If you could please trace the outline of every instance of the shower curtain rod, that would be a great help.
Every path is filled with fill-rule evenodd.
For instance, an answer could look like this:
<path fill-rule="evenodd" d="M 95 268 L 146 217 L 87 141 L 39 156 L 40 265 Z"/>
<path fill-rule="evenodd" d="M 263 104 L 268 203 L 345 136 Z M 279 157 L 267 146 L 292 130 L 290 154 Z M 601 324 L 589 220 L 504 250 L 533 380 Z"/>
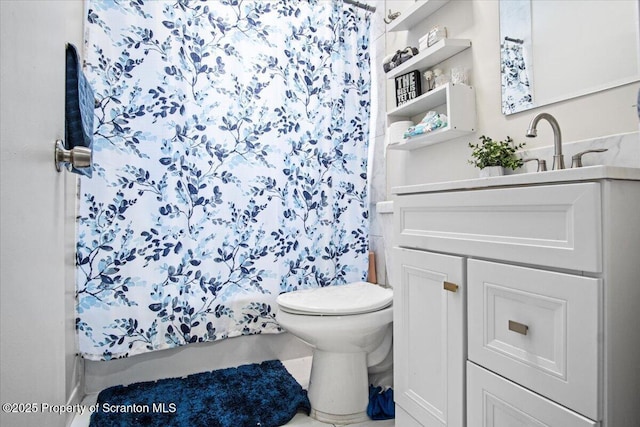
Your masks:
<path fill-rule="evenodd" d="M 368 5 L 369 4 L 358 2 L 360 1 L 354 0 L 343 0 L 344 2 L 345 3 L 356 6 L 356 7 L 361 8 L 372 13 L 376 11 L 376 7 Z"/>
<path fill-rule="evenodd" d="M 516 38 L 512 38 L 507 36 L 503 38 L 505 39 L 503 40 L 508 41 L 519 44 L 523 44 L 525 42 L 521 39 Z"/>

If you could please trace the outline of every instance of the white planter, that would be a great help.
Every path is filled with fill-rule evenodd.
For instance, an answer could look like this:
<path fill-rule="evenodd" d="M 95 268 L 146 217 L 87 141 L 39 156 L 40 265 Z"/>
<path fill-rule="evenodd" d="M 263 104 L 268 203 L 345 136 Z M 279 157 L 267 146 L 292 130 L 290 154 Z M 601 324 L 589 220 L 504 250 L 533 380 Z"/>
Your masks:
<path fill-rule="evenodd" d="M 504 175 L 504 168 L 500 166 L 490 166 L 479 170 L 479 175 L 481 178 L 486 177 L 500 176 Z"/>

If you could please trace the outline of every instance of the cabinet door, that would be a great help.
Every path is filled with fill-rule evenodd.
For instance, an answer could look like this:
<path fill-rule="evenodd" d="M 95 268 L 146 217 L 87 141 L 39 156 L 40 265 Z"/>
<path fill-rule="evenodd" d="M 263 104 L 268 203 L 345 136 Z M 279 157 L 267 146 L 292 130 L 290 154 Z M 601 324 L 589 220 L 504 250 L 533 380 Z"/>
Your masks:
<path fill-rule="evenodd" d="M 394 343 L 395 399 L 397 404 L 425 427 L 438 426 L 460 427 L 464 425 L 465 412 L 464 403 L 465 389 L 464 385 L 466 350 L 464 339 L 466 323 L 465 312 L 466 286 L 464 280 L 464 258 L 401 248 L 394 248 L 394 256 L 401 283 L 394 288 Z"/>

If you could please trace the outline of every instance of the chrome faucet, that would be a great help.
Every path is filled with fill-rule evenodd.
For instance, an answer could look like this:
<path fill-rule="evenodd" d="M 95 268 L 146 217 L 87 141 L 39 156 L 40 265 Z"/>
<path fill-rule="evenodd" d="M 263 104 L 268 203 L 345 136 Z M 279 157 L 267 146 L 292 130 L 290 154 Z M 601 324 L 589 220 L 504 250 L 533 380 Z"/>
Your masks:
<path fill-rule="evenodd" d="M 533 118 L 529 125 L 526 136 L 532 138 L 537 136 L 537 124 L 542 119 L 546 119 L 552 127 L 554 134 L 554 148 L 553 165 L 552 170 L 565 169 L 564 158 L 562 151 L 561 131 L 557 120 L 551 115 L 547 113 L 540 113 Z"/>

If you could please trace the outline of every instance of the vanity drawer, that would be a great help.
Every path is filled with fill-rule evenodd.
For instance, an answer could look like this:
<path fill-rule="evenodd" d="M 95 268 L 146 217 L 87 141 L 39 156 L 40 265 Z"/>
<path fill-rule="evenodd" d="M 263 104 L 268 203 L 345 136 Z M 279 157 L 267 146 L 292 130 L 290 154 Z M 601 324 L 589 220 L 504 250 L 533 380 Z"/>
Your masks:
<path fill-rule="evenodd" d="M 593 419 L 600 419 L 598 388 L 599 370 L 599 336 L 602 332 L 600 303 L 602 285 L 599 279 L 475 260 L 468 260 L 468 356 L 470 360 L 576 411 Z"/>
<path fill-rule="evenodd" d="M 394 200 L 395 234 L 399 246 L 475 256 L 583 271 L 598 272 L 602 271 L 601 238 L 601 190 L 599 182 L 570 184 L 433 193 L 405 194 L 396 196 Z"/>
<path fill-rule="evenodd" d="M 528 427 L 538 427 L 542 426 L 555 427 L 595 427 L 599 424 L 507 380 L 472 363 L 467 362 L 467 427 L 511 427 L 515 426 Z"/>

